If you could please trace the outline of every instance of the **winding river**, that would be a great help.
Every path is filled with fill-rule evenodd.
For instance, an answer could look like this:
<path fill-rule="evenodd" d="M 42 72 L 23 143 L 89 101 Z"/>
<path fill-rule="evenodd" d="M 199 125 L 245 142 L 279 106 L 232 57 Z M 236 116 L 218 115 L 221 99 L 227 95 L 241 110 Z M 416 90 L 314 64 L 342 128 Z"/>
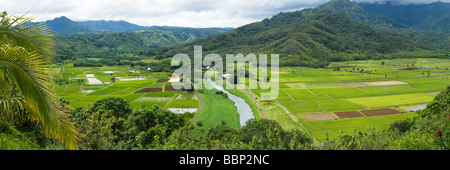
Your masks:
<path fill-rule="evenodd" d="M 244 99 L 233 94 L 229 92 L 222 87 L 216 84 L 215 81 L 214 81 L 209 78 L 207 78 L 208 83 L 214 88 L 227 94 L 229 99 L 230 99 L 235 102 L 235 106 L 237 107 L 237 110 L 240 115 L 240 125 L 243 126 L 244 126 L 246 122 L 250 119 L 254 118 L 252 109 L 251 109 L 250 105 L 246 103 Z"/>

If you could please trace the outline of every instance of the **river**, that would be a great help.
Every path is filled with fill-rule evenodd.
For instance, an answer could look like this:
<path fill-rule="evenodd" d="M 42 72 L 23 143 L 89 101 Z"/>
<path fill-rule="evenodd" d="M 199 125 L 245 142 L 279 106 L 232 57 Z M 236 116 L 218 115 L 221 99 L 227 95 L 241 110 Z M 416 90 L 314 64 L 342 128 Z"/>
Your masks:
<path fill-rule="evenodd" d="M 235 102 L 235 106 L 237 107 L 237 110 L 240 115 L 240 125 L 243 126 L 244 126 L 246 122 L 250 119 L 254 118 L 252 109 L 248 103 L 246 103 L 244 99 L 233 94 L 229 92 L 222 87 L 216 84 L 215 81 L 214 81 L 209 78 L 207 78 L 208 83 L 214 88 L 227 94 L 229 99 L 230 99 Z"/>

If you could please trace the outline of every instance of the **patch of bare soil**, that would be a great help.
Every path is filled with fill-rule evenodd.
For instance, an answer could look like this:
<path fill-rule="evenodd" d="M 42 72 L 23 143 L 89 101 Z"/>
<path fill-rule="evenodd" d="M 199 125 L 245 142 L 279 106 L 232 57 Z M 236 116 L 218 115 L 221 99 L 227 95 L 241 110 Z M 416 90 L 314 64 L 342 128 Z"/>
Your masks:
<path fill-rule="evenodd" d="M 158 92 L 162 92 L 162 88 L 145 88 L 141 89 L 133 93 L 145 93 Z"/>
<path fill-rule="evenodd" d="M 337 118 L 330 113 L 323 113 L 321 114 L 312 114 L 311 116 L 316 120 L 333 120 Z"/>
<path fill-rule="evenodd" d="M 174 88 L 172 87 L 174 86 L 165 86 L 165 91 L 181 91 L 176 89 Z"/>
<path fill-rule="evenodd" d="M 349 111 L 347 112 L 335 112 L 335 113 L 338 117 L 342 119 L 347 118 L 354 118 L 359 117 L 363 117 L 365 116 L 360 113 L 361 112 L 355 111 Z"/>
<path fill-rule="evenodd" d="M 402 113 L 400 111 L 393 109 L 377 109 L 373 110 L 365 110 L 361 111 L 363 114 L 369 117 L 372 116 L 380 116 L 385 115 L 398 114 Z"/>
<path fill-rule="evenodd" d="M 155 82 L 166 82 L 170 79 L 159 79 Z"/>
<path fill-rule="evenodd" d="M 374 86 L 389 85 L 394 85 L 405 84 L 409 84 L 406 82 L 399 81 L 393 80 L 389 81 L 382 81 L 366 82 L 360 82 L 363 84 L 369 86 Z"/>
<path fill-rule="evenodd" d="M 337 83 L 340 85 L 344 87 L 357 87 L 368 86 L 358 82 L 352 82 L 350 83 Z"/>

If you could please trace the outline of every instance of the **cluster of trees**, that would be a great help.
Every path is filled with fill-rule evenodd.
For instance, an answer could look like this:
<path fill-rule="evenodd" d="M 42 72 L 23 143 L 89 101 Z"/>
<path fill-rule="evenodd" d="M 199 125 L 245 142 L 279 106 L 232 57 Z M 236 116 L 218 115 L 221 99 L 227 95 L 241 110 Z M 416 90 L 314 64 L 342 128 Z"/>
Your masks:
<path fill-rule="evenodd" d="M 397 24 L 383 17 L 376 16 L 355 5 L 348 1 L 331 1 L 325 5 L 312 9 L 305 9 L 300 11 L 281 13 L 260 22 L 251 23 L 228 32 L 197 40 L 191 43 L 154 49 L 148 52 L 161 58 L 171 57 L 179 53 L 185 53 L 192 57 L 193 45 L 202 45 L 204 53 L 216 53 L 222 56 L 231 53 L 279 54 L 280 54 L 280 66 L 290 66 L 325 67 L 331 62 L 340 61 L 395 58 L 420 57 L 430 57 L 443 58 L 448 57 L 448 35 L 441 33 L 435 33 L 416 31 L 402 28 Z"/>
<path fill-rule="evenodd" d="M 231 128 L 224 123 L 216 127 L 198 128 L 201 124 L 195 126 L 190 123 L 193 113 L 176 114 L 156 106 L 149 110 L 143 109 L 133 110 L 127 102 L 120 98 L 106 98 L 98 101 L 88 109 L 78 108 L 70 112 L 72 120 L 77 123 L 80 134 L 79 149 L 86 149 L 106 150 L 115 149 L 158 149 L 181 150 L 207 150 L 250 149 L 259 150 L 263 149 L 284 150 L 381 150 L 389 149 L 398 150 L 450 150 L 450 127 L 449 123 L 450 99 L 450 86 L 438 95 L 424 110 L 419 111 L 419 116 L 413 118 L 392 123 L 388 129 L 381 131 L 371 128 L 366 131 L 357 131 L 352 135 L 342 135 L 337 140 L 324 140 L 322 146 L 315 145 L 309 135 L 299 130 L 288 131 L 283 129 L 275 120 L 263 119 L 258 120 L 252 119 L 247 122 L 245 126 L 238 128 Z M 0 120 L 0 138 L 12 142 L 0 144 L 0 148 L 9 149 L 14 147 L 24 149 L 64 149 L 64 146 L 45 136 L 36 124 L 10 124 Z"/>
<path fill-rule="evenodd" d="M 87 109 L 77 108 L 71 112 L 73 121 L 79 125 L 81 142 L 79 144 L 80 149 L 108 150 L 115 149 L 113 150 L 124 149 L 128 150 L 133 149 L 148 149 L 156 147 L 176 130 L 190 123 L 190 119 L 194 116 L 190 113 L 182 114 L 176 114 L 162 108 L 155 106 L 149 110 L 145 109 L 133 110 L 129 104 L 121 98 L 115 98 L 109 97 L 97 101 L 92 107 Z"/>
<path fill-rule="evenodd" d="M 228 98 L 228 94 L 223 92 L 224 91 L 216 91 L 215 94 L 220 95 L 221 95 L 223 96 L 221 97 Z"/>
<path fill-rule="evenodd" d="M 103 67 L 101 66 L 103 65 L 96 62 L 91 61 L 93 60 L 82 59 L 78 59 L 73 63 L 73 67 Z"/>
<path fill-rule="evenodd" d="M 198 136 L 197 127 L 190 124 L 189 119 L 192 115 L 171 115 L 168 111 L 155 107 L 151 110 L 139 110 L 129 115 L 127 119 L 111 118 L 114 117 L 123 117 L 123 113 L 131 112 L 126 109 L 115 109 L 119 111 L 104 111 L 109 102 L 113 108 L 128 108 L 126 102 L 116 98 L 104 99 L 96 103 L 90 110 L 90 114 L 86 117 L 75 114 L 74 117 L 87 122 L 93 121 L 91 125 L 86 126 L 89 134 L 81 139 L 112 139 L 110 143 L 103 141 L 106 145 L 97 149 L 142 149 L 221 149 L 278 149 L 289 150 L 293 149 L 316 150 L 326 149 L 337 150 L 377 150 L 392 149 L 396 150 L 421 149 L 439 149 L 448 150 L 450 141 L 449 113 L 450 109 L 450 86 L 445 90 L 437 95 L 435 99 L 429 103 L 427 108 L 419 112 L 419 116 L 413 118 L 392 123 L 388 129 L 381 131 L 371 128 L 366 131 L 360 131 L 352 135 L 342 135 L 338 140 L 328 140 L 320 147 L 314 144 L 309 135 L 299 130 L 286 131 L 274 120 L 263 119 L 259 120 L 251 119 L 242 127 L 237 129 L 231 128 L 224 123 L 220 126 L 207 128 L 202 130 L 202 135 Z M 161 121 L 162 118 L 154 115 L 164 115 L 165 121 Z M 88 130 L 92 126 L 100 129 L 94 130 Z M 102 135 L 98 132 L 104 132 L 102 137 L 95 135 Z M 122 143 L 122 147 L 118 147 L 118 143 Z M 80 148 L 84 148 L 83 143 Z M 94 114 L 102 112 L 102 114 Z M 178 119 L 173 117 L 178 116 Z"/>
<path fill-rule="evenodd" d="M 56 79 L 54 80 L 55 84 L 63 85 L 61 84 L 76 84 L 80 85 L 85 83 L 83 82 L 86 80 L 82 79 L 73 79 L 69 81 L 65 79 Z"/>
<path fill-rule="evenodd" d="M 207 37 L 227 30 L 223 29 L 193 28 L 172 28 L 157 27 L 141 31 L 117 32 L 111 32 L 91 34 L 82 34 L 60 35 L 56 36 L 56 51 L 57 53 L 56 58 L 62 60 L 66 60 L 74 58 L 105 58 L 114 55 L 124 53 L 130 53 L 141 56 L 142 55 L 153 56 L 153 53 L 149 53 L 148 50 L 159 47 L 173 45 L 191 41 L 195 39 Z"/>

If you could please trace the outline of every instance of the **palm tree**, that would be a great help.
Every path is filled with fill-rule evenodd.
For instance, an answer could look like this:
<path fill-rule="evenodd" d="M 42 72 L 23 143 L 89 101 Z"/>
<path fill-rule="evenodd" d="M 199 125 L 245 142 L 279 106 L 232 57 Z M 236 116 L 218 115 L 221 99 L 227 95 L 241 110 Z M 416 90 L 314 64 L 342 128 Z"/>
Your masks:
<path fill-rule="evenodd" d="M 53 99 L 51 77 L 47 63 L 52 61 L 54 54 L 53 49 L 54 43 L 51 35 L 46 27 L 42 24 L 31 26 L 25 25 L 35 18 L 20 16 L 9 16 L 4 11 L 1 15 L 0 28 L 0 114 L 5 119 L 10 119 L 17 118 L 22 121 L 31 121 L 35 122 L 42 127 L 45 133 L 50 137 L 58 140 L 62 143 L 69 149 L 78 149 L 77 143 L 78 137 L 78 133 L 74 124 L 68 119 L 68 115 L 58 109 L 58 105 Z"/>

